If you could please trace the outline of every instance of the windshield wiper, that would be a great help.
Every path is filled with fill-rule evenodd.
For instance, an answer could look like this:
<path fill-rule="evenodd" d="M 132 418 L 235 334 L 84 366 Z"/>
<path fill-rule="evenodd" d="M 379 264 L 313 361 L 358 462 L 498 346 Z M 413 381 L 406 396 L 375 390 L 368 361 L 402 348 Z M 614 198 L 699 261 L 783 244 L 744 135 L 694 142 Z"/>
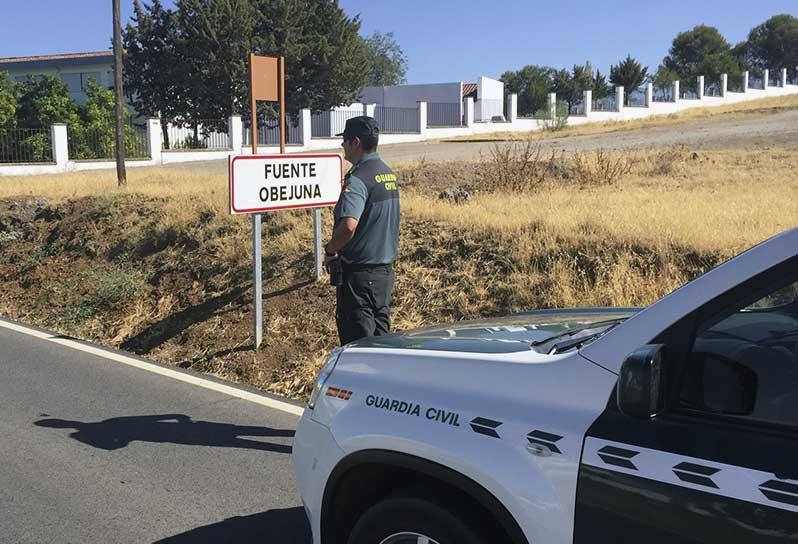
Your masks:
<path fill-rule="evenodd" d="M 544 344 L 548 344 L 554 341 L 554 345 L 546 353 L 553 354 L 579 346 L 602 335 L 627 319 L 628 318 L 617 319 L 594 323 L 584 327 L 569 330 L 543 340 L 532 342 L 531 346 L 539 346 Z M 604 327 L 599 331 L 560 342 L 555 342 L 560 338 L 573 337 L 584 331 Z"/>

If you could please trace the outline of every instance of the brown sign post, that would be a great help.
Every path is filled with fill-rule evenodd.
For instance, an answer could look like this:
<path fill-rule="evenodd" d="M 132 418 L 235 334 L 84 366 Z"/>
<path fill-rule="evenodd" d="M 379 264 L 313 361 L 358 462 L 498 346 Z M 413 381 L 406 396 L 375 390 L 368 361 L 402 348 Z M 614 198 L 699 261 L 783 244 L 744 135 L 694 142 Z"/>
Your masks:
<path fill-rule="evenodd" d="M 257 101 L 275 101 L 279 102 L 280 154 L 285 154 L 285 108 L 284 85 L 284 57 L 268 57 L 251 53 L 249 61 L 251 110 L 251 132 L 252 154 L 257 155 L 258 140 L 257 135 Z M 254 345 L 255 349 L 259 348 L 263 341 L 262 282 L 262 245 L 261 216 L 258 212 L 252 215 L 253 235 L 253 261 Z"/>
<path fill-rule="evenodd" d="M 252 154 L 257 156 L 257 101 L 275 101 L 279 103 L 280 149 L 281 154 L 285 154 L 285 108 L 284 63 L 284 57 L 269 57 L 250 53 L 250 87 L 252 119 L 251 123 L 252 135 Z"/>
<path fill-rule="evenodd" d="M 268 57 L 251 53 L 249 59 L 252 153 L 253 157 L 258 155 L 257 146 L 257 101 L 277 102 L 279 106 L 279 123 L 280 155 L 285 155 L 286 137 L 285 66 L 284 57 Z M 252 215 L 253 235 L 254 346 L 257 350 L 263 342 L 262 285 L 262 244 L 261 215 L 257 212 Z M 322 263 L 321 221 L 320 206 L 330 205 L 329 202 L 314 201 L 313 207 L 314 227 L 315 279 L 320 280 L 323 272 Z M 320 161 L 320 156 L 310 156 L 302 156 Z M 231 157 L 230 166 L 231 176 L 233 171 L 233 161 Z M 231 177 L 231 203 L 233 202 L 232 181 Z M 340 166 L 340 157 L 337 162 Z"/>

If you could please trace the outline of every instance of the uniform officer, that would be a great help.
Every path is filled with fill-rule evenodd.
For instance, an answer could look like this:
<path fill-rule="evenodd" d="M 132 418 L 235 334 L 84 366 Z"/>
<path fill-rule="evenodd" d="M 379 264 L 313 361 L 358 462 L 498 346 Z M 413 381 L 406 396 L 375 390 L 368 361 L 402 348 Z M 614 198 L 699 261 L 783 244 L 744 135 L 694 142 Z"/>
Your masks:
<path fill-rule="evenodd" d="M 347 120 L 343 135 L 344 156 L 353 166 L 346 175 L 340 197 L 334 209 L 334 227 L 332 237 L 325 247 L 327 270 L 341 263 L 342 280 L 336 291 L 336 319 L 341 345 L 368 336 L 389 334 L 390 328 L 390 308 L 394 279 L 393 263 L 397 256 L 400 218 L 400 204 L 397 177 L 376 152 L 380 130 L 373 117 L 361 116 Z"/>

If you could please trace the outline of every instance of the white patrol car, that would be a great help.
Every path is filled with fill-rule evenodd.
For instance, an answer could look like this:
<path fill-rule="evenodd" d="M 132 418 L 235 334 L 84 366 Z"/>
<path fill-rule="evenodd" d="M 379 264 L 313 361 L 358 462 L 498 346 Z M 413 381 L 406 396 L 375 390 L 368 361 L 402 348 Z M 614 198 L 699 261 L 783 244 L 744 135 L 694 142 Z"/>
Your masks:
<path fill-rule="evenodd" d="M 541 311 L 478 323 L 466 323 L 362 340 L 335 351 L 325 365 L 295 436 L 293 457 L 315 544 L 364 544 L 767 543 L 798 542 L 798 229 L 793 229 L 754 247 L 644 309 Z"/>

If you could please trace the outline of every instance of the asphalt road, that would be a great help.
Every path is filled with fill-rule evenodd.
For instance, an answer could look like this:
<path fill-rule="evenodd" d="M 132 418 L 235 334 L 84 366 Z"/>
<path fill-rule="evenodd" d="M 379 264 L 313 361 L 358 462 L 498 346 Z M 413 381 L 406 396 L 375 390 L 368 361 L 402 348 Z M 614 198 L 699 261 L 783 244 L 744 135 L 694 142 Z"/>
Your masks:
<path fill-rule="evenodd" d="M 0 327 L 0 542 L 11 543 L 225 543 L 307 544 L 310 537 L 294 479 L 290 453 L 297 416 L 57 344 Z"/>

